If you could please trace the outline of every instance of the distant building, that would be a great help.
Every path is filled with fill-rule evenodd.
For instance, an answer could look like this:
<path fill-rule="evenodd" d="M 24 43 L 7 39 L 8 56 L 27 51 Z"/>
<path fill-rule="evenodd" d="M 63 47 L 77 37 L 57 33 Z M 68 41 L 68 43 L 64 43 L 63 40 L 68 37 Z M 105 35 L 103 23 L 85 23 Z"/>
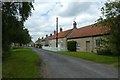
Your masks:
<path fill-rule="evenodd" d="M 27 46 L 30 47 L 34 47 L 34 42 L 32 41 L 28 43 Z"/>
<path fill-rule="evenodd" d="M 49 46 L 49 36 L 47 34 L 44 40 L 45 41 L 44 46 Z M 42 42 L 42 44 L 43 44 L 43 43 Z"/>

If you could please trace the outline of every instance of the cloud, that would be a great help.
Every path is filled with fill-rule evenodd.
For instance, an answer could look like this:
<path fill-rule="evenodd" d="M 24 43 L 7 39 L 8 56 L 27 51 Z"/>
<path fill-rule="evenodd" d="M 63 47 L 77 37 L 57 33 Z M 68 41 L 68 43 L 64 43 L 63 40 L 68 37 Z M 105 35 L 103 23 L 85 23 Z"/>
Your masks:
<path fill-rule="evenodd" d="M 91 2 L 87 0 L 86 1 L 82 0 L 77 2 L 78 1 L 70 0 L 70 2 L 66 2 L 66 0 L 59 0 L 56 2 L 57 1 L 52 2 L 48 1 L 49 2 L 45 1 L 37 0 L 38 1 L 34 3 L 34 8 L 36 9 L 32 11 L 32 14 L 25 23 L 25 27 L 28 28 L 29 32 L 32 37 L 32 40 L 35 41 L 37 40 L 37 38 L 45 37 L 47 33 L 49 36 L 51 32 L 53 35 L 53 32 L 56 28 L 56 17 L 58 17 L 59 24 L 59 28 L 62 27 L 63 29 L 63 31 L 69 29 L 73 28 L 72 24 L 74 20 L 77 22 L 78 26 L 78 28 L 94 23 L 97 18 L 99 18 L 100 14 L 100 8 L 103 4 L 104 3 L 98 2 L 98 0 L 94 1 L 96 2 Z"/>
<path fill-rule="evenodd" d="M 70 17 L 79 16 L 77 15 L 86 13 L 91 14 L 95 14 L 96 11 L 97 6 L 98 8 L 97 2 L 71 2 L 73 3 L 68 3 L 70 4 L 66 7 L 68 8 L 65 8 L 61 13 L 60 11 L 59 16 L 66 17 Z M 94 8 L 95 10 L 93 10 Z"/>

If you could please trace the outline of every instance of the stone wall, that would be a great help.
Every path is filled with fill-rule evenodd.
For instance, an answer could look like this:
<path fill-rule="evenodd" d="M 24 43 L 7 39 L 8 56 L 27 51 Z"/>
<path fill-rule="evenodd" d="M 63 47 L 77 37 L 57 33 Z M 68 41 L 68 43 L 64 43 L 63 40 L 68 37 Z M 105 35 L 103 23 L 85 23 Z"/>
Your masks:
<path fill-rule="evenodd" d="M 58 41 L 58 48 L 62 51 L 66 51 L 67 49 L 67 39 L 65 38 L 59 38 Z M 49 43 L 50 47 L 54 47 L 52 48 L 56 47 L 56 39 L 51 39 L 53 40 L 49 40 Z"/>
<path fill-rule="evenodd" d="M 95 37 L 88 37 L 82 38 L 72 39 L 68 39 L 68 41 L 72 41 L 72 40 L 77 42 L 77 51 L 90 52 L 96 52 L 96 46 L 97 48 L 96 44 L 96 40 L 102 38 L 104 36 L 99 36 Z M 89 49 L 88 50 L 88 48 L 89 48 Z"/>

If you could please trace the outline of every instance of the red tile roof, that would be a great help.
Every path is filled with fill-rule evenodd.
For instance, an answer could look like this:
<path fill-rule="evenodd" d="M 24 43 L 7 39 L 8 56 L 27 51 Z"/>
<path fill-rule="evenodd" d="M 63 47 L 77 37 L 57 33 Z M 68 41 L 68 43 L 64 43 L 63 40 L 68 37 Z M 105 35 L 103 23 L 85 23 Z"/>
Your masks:
<path fill-rule="evenodd" d="M 35 43 L 45 41 L 45 39 L 41 39 L 39 37 L 37 41 L 35 41 Z"/>
<path fill-rule="evenodd" d="M 70 32 L 73 30 L 71 29 L 64 31 L 58 33 L 58 38 L 62 38 L 66 37 L 69 33 Z M 51 39 L 56 39 L 56 34 L 50 37 L 48 38 Z"/>
<path fill-rule="evenodd" d="M 92 24 L 94 25 L 91 25 L 84 27 L 78 29 L 71 34 L 68 38 L 68 39 L 73 38 L 83 37 L 94 36 L 98 35 L 107 34 L 109 29 L 109 28 L 104 26 L 103 28 L 102 26 L 97 24 Z"/>
<path fill-rule="evenodd" d="M 40 42 L 41 40 L 39 37 L 38 40 L 34 42 L 37 43 L 35 42 Z"/>

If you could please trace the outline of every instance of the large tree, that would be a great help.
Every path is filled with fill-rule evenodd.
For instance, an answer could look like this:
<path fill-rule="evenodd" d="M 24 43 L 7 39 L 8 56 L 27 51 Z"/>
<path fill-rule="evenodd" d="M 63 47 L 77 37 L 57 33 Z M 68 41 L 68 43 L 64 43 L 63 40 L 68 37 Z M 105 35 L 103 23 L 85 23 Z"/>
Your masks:
<path fill-rule="evenodd" d="M 21 37 L 20 39 L 24 40 L 23 36 L 27 38 L 26 39 L 31 39 L 30 38 L 30 36 L 28 32 L 28 30 L 24 29 L 24 23 L 26 19 L 27 21 L 27 19 L 31 14 L 31 10 L 33 7 L 32 2 L 3 2 L 2 5 L 2 48 L 3 52 L 9 51 L 10 50 L 10 46 L 12 44 L 10 43 L 17 42 L 18 38 Z M 20 37 L 20 34 L 24 34 L 22 35 Z M 23 43 L 27 43 L 25 42 L 23 41 Z M 29 38 L 28 38 L 28 34 L 29 36 Z"/>
<path fill-rule="evenodd" d="M 112 2 L 114 1 L 108 1 L 110 2 L 106 2 L 105 4 L 101 9 L 102 15 L 98 20 L 98 22 L 103 24 L 104 25 L 108 26 L 110 30 L 110 35 L 108 39 L 110 43 L 109 45 L 111 50 L 113 53 L 118 55 L 120 52 L 120 1 L 116 1 Z"/>

